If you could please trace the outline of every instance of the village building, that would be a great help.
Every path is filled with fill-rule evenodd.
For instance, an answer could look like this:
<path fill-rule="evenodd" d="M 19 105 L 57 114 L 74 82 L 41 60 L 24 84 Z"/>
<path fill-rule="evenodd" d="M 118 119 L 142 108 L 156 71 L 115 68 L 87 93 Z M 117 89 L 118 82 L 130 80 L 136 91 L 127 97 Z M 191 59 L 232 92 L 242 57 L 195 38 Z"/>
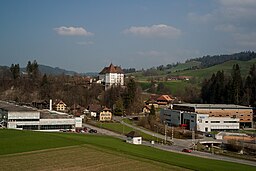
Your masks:
<path fill-rule="evenodd" d="M 126 140 L 127 143 L 136 144 L 142 144 L 142 137 L 141 136 L 138 132 L 132 131 L 127 134 L 126 135 L 127 139 Z"/>
<path fill-rule="evenodd" d="M 52 107 L 53 107 L 54 110 L 62 112 L 66 112 L 67 110 L 67 105 L 61 100 L 55 100 L 55 102 L 54 102 Z"/>
<path fill-rule="evenodd" d="M 105 90 L 109 89 L 112 86 L 119 86 L 117 85 L 123 86 L 124 84 L 124 73 L 120 66 L 114 66 L 112 63 L 108 66 L 110 67 L 105 67 L 99 74 L 99 79 L 104 86 L 105 86 Z"/>
<path fill-rule="evenodd" d="M 99 115 L 99 121 L 111 121 L 112 119 L 112 114 L 111 109 L 110 109 L 106 107 L 104 107 L 101 111 Z"/>

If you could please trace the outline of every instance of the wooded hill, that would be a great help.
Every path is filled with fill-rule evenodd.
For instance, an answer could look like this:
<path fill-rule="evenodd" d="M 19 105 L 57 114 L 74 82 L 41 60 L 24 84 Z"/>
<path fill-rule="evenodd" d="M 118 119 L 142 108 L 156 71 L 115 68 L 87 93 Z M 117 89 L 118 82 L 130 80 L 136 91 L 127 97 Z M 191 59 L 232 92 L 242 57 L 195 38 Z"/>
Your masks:
<path fill-rule="evenodd" d="M 241 73 L 244 77 L 248 74 L 250 66 L 254 63 L 256 63 L 256 53 L 249 51 L 247 52 L 243 52 L 237 53 L 230 55 L 224 55 L 206 56 L 192 59 L 188 60 L 184 63 L 168 64 L 166 66 L 162 65 L 155 67 L 150 68 L 146 70 L 142 70 L 128 74 L 135 76 L 138 81 L 148 81 L 153 78 L 154 79 L 159 77 L 163 80 L 174 76 L 191 76 L 203 80 L 204 78 L 208 78 L 214 73 L 222 69 L 226 74 L 230 74 L 233 65 L 237 63 L 240 67 Z"/>

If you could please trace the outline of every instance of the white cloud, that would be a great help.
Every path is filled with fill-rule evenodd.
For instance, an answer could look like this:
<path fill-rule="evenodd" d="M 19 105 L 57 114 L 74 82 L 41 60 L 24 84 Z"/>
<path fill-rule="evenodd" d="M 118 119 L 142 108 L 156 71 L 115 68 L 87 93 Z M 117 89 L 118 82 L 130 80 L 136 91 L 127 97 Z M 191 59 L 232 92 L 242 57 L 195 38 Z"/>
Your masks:
<path fill-rule="evenodd" d="M 86 45 L 84 46 L 89 45 L 93 45 L 95 43 L 92 41 L 86 41 L 82 42 L 78 42 L 75 44 L 82 45 Z"/>
<path fill-rule="evenodd" d="M 133 26 L 123 31 L 123 33 L 127 34 L 131 34 L 144 37 L 159 37 L 174 38 L 179 36 L 180 34 L 181 36 L 181 30 L 178 29 L 174 27 L 162 24 L 158 24 L 160 25 L 144 26 Z"/>
<path fill-rule="evenodd" d="M 54 30 L 60 35 L 76 36 L 89 36 L 94 35 L 93 33 L 86 31 L 87 30 L 82 27 L 70 27 L 60 26 L 62 27 L 54 28 Z"/>

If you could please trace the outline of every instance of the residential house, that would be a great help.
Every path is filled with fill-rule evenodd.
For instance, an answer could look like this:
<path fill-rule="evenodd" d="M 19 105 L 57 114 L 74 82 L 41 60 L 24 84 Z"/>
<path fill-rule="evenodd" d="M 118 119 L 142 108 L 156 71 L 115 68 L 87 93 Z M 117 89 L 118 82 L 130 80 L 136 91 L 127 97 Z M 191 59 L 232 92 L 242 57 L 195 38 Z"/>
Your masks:
<path fill-rule="evenodd" d="M 55 111 L 66 112 L 67 110 L 67 105 L 61 100 L 56 100 L 53 105 L 53 109 L 57 110 Z"/>
<path fill-rule="evenodd" d="M 157 98 L 157 101 L 158 105 L 164 105 L 165 106 L 171 103 L 173 99 L 168 95 L 161 95 L 161 96 Z"/>
<path fill-rule="evenodd" d="M 124 73 L 120 66 L 115 66 L 111 63 L 109 67 L 105 67 L 99 74 L 99 80 L 101 80 L 101 83 L 105 86 L 105 90 L 110 88 L 112 86 L 118 85 L 123 86 L 124 84 Z"/>
<path fill-rule="evenodd" d="M 150 112 L 150 106 L 146 105 L 145 105 L 142 110 L 142 113 L 145 114 L 149 114 Z"/>
<path fill-rule="evenodd" d="M 127 134 L 126 135 L 127 137 L 126 142 L 133 144 L 142 144 L 142 138 L 139 134 L 138 132 L 132 131 Z"/>
<path fill-rule="evenodd" d="M 45 100 L 41 100 L 43 101 L 34 101 L 32 102 L 32 106 L 38 109 L 49 109 L 49 102 Z"/>
<path fill-rule="evenodd" d="M 84 114 L 84 109 L 86 109 L 78 104 L 73 104 L 72 106 L 71 104 L 70 110 L 72 114 L 76 116 L 80 116 L 80 115 Z"/>
<path fill-rule="evenodd" d="M 104 107 L 101 111 L 99 115 L 99 121 L 111 121 L 112 119 L 112 114 L 111 109 L 110 109 L 106 107 Z"/>
<path fill-rule="evenodd" d="M 92 104 L 88 105 L 87 111 L 88 110 L 90 114 L 90 116 L 91 118 L 96 119 L 99 117 L 99 114 L 102 108 L 101 105 L 97 104 Z"/>

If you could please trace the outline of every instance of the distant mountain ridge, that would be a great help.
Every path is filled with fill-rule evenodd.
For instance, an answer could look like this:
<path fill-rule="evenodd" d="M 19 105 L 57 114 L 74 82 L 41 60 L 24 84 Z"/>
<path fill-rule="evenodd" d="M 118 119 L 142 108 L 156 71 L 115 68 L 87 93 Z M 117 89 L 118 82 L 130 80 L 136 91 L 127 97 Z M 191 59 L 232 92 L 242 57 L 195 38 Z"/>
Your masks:
<path fill-rule="evenodd" d="M 58 67 L 53 67 L 39 64 L 38 67 L 41 74 L 51 75 L 55 75 L 54 76 L 63 74 L 66 75 L 72 75 L 70 76 L 77 75 L 93 76 L 97 76 L 99 74 L 95 72 L 81 73 L 80 73 L 73 71 L 66 70 Z M 7 66 L 0 66 L 0 75 L 4 73 L 9 73 L 9 67 Z M 24 67 L 22 68 L 20 68 L 21 73 L 22 72 L 26 72 L 26 68 Z"/>
<path fill-rule="evenodd" d="M 74 71 L 71 71 L 59 68 L 60 67 L 52 67 L 44 65 L 40 65 L 39 63 L 39 69 L 40 73 L 50 75 L 62 75 L 60 74 L 69 75 L 73 75 L 80 74 Z"/>

